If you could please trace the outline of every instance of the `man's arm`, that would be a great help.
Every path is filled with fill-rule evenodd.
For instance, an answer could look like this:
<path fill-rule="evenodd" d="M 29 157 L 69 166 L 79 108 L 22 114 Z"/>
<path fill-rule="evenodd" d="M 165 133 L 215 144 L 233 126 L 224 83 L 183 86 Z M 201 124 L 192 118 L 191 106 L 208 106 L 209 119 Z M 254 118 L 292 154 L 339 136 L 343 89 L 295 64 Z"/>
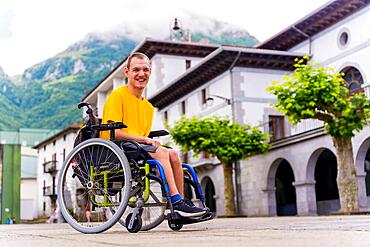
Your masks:
<path fill-rule="evenodd" d="M 139 136 L 127 133 L 119 129 L 116 129 L 115 132 L 115 139 L 123 140 L 122 139 L 128 140 L 132 140 L 142 144 L 153 145 L 157 147 L 161 145 L 159 141 L 151 139 L 147 137 L 143 136 Z"/>

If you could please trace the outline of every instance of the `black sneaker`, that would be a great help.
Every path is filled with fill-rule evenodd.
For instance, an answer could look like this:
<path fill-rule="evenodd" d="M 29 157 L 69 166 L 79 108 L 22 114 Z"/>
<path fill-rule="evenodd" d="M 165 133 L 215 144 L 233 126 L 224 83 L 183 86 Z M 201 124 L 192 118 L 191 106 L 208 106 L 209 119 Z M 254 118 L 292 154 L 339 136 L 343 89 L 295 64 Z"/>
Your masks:
<path fill-rule="evenodd" d="M 200 216 L 206 213 L 208 211 L 204 208 L 202 208 L 194 206 L 189 206 L 182 198 L 181 200 L 177 202 L 174 204 L 173 205 L 174 212 L 175 212 L 184 217 L 193 217 Z"/>

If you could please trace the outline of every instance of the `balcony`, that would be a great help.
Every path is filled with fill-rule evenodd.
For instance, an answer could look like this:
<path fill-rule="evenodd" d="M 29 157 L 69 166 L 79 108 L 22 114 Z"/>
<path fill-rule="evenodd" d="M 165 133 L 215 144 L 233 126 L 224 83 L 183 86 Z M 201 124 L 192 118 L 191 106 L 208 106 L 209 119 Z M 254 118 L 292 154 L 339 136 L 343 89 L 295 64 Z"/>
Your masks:
<path fill-rule="evenodd" d="M 56 191 L 55 186 L 45 186 L 47 187 L 43 187 L 43 196 L 57 197 L 56 196 Z"/>
<path fill-rule="evenodd" d="M 46 162 L 43 164 L 44 168 L 44 173 L 48 173 L 52 174 L 57 172 L 57 165 L 56 167 L 57 161 L 49 161 L 47 162 Z"/>

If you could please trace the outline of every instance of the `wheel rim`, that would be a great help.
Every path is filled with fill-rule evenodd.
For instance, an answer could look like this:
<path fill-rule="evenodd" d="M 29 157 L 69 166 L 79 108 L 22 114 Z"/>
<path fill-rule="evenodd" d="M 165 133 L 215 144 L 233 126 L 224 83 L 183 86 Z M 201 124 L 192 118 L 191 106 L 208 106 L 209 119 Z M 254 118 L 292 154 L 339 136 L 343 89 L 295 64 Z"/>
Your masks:
<path fill-rule="evenodd" d="M 131 186 L 130 176 L 130 172 L 127 160 L 122 151 L 114 143 L 99 139 L 92 139 L 78 145 L 71 153 L 68 157 L 60 173 L 58 188 L 58 201 L 63 215 L 68 223 L 77 230 L 84 233 L 96 233 L 104 231 L 110 228 L 121 216 L 127 205 L 128 197 Z"/>

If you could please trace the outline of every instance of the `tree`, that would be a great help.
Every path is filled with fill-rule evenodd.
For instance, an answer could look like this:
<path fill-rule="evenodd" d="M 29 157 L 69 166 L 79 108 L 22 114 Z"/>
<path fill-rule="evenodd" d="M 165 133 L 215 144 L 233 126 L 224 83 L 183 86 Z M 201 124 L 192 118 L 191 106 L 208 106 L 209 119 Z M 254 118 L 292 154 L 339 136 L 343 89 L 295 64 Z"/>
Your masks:
<path fill-rule="evenodd" d="M 260 153 L 267 151 L 269 146 L 266 142 L 267 138 L 263 133 L 256 128 L 253 128 L 247 125 L 241 125 L 234 123 L 227 119 L 216 117 L 195 117 L 187 119 L 183 117 L 173 125 L 175 126 L 169 130 L 175 142 L 186 152 L 192 150 L 197 154 L 204 151 L 209 153 L 215 156 L 219 159 L 223 166 L 224 178 L 225 212 L 226 216 L 232 216 L 236 215 L 234 196 L 234 189 L 232 179 L 232 164 L 236 161 Z"/>
<path fill-rule="evenodd" d="M 337 181 L 339 192 L 342 213 L 354 212 L 358 211 L 358 198 L 355 167 L 354 162 L 352 144 L 351 140 L 356 131 L 360 131 L 368 122 L 370 110 L 370 104 L 366 97 L 363 93 L 354 94 L 350 94 L 345 82 L 340 73 L 334 73 L 334 69 L 321 67 L 317 64 L 313 64 L 307 56 L 304 59 L 296 60 L 295 70 L 293 74 L 285 77 L 281 83 L 275 82 L 267 90 L 273 93 L 277 98 L 277 102 L 275 106 L 279 111 L 287 115 L 292 124 L 296 124 L 305 119 L 315 119 L 323 121 L 326 132 L 332 137 L 333 143 L 336 149 L 338 158 L 338 168 Z"/>

